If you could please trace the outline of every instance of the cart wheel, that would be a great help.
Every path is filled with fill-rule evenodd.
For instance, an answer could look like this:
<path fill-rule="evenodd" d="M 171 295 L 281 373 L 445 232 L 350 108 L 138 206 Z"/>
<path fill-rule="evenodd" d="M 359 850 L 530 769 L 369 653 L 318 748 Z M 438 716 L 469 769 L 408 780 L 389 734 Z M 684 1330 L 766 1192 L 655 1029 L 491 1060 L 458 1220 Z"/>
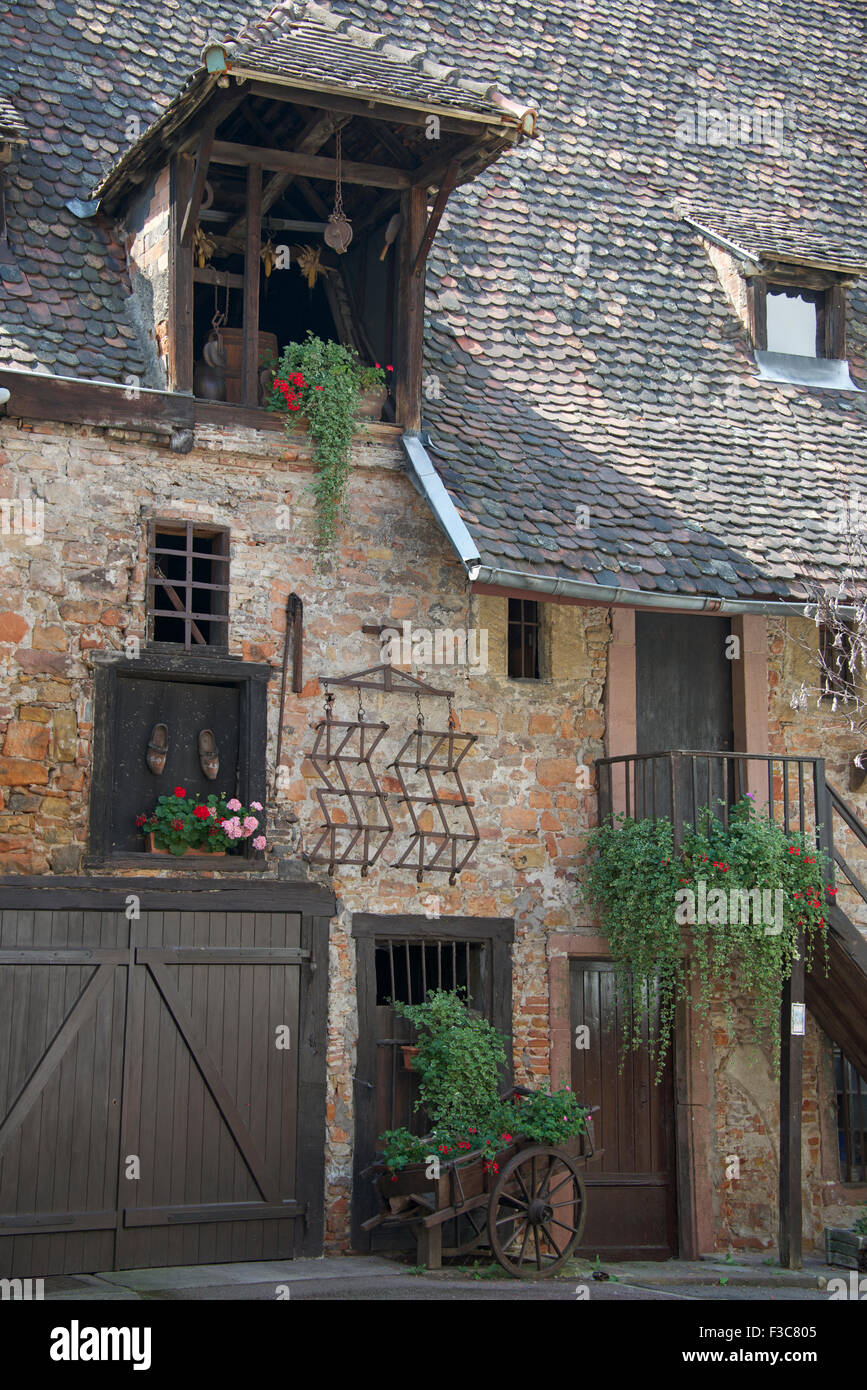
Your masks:
<path fill-rule="evenodd" d="M 540 1145 L 523 1149 L 507 1162 L 492 1192 L 488 1209 L 488 1241 L 497 1260 L 507 1273 L 518 1278 L 542 1278 L 550 1276 L 564 1265 L 581 1238 L 586 1216 L 586 1189 L 573 1160 L 554 1149 Z"/>

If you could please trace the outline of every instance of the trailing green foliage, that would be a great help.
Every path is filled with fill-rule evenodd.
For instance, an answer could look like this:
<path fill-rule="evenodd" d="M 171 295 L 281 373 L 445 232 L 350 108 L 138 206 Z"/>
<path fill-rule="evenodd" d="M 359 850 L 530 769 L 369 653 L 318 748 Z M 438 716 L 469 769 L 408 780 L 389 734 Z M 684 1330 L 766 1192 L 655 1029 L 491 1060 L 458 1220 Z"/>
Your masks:
<path fill-rule="evenodd" d="M 322 340 L 309 331 L 304 341 L 286 344 L 278 362 L 267 408 L 285 413 L 287 433 L 294 431 L 300 421 L 306 419 L 312 439 L 316 474 L 312 485 L 317 511 L 317 551 L 320 562 L 332 547 L 345 513 L 346 489 L 351 470 L 351 442 L 358 425 L 358 408 L 362 392 L 385 383 L 383 368 L 363 366 L 354 350 L 339 343 Z"/>
<path fill-rule="evenodd" d="M 867 1236 L 867 1202 L 863 1202 L 863 1214 L 857 1216 L 853 1224 L 853 1231 L 860 1235 Z"/>
<path fill-rule="evenodd" d="M 786 832 L 769 817 L 757 813 L 749 795 L 730 808 L 727 827 L 706 807 L 697 828 L 685 825 L 681 849 L 675 852 L 672 822 L 664 818 L 636 821 L 619 815 L 589 833 L 593 858 L 583 877 L 588 898 L 598 906 L 611 948 L 620 989 L 631 1000 L 633 1026 L 623 1045 L 640 1047 L 647 1031 L 660 1077 L 670 1045 L 676 1007 L 689 995 L 700 1014 L 707 1016 L 715 990 L 722 982 L 731 1020 L 731 998 L 741 994 L 751 1001 L 755 1041 L 770 1041 L 775 1062 L 778 1058 L 780 992 L 792 969 L 802 932 L 808 969 L 812 963 L 815 942 L 826 929 L 823 902 L 825 857 L 804 834 Z M 691 951 L 684 950 L 684 929 L 691 933 Z"/>
<path fill-rule="evenodd" d="M 535 1094 L 502 1101 L 499 1094 L 500 1077 L 506 1062 L 506 1038 L 481 1016 L 472 1012 L 458 991 L 433 990 L 423 1005 L 392 1004 L 396 1012 L 414 1025 L 418 1034 L 418 1051 L 412 1065 L 419 1078 L 419 1098 L 415 1109 L 424 1109 L 432 1125 L 429 1134 L 420 1138 L 405 1128 L 387 1131 L 379 1137 L 387 1167 L 393 1172 L 432 1157 L 451 1160 L 481 1153 L 486 1164 L 497 1170 L 496 1156 L 519 1136 L 558 1146 L 572 1136 L 583 1132 L 586 1110 L 568 1090 Z"/>

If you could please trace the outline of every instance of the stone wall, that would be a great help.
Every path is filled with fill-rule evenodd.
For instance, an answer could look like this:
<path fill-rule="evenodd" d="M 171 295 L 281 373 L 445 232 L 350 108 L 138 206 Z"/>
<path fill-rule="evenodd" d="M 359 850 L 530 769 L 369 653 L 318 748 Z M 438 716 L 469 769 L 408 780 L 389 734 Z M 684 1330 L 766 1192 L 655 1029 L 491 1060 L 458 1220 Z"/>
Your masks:
<path fill-rule="evenodd" d="M 275 848 L 267 872 L 276 874 L 276 858 L 311 843 L 321 816 L 314 795 L 316 773 L 307 756 L 323 709 L 322 675 L 341 676 L 380 663 L 380 639 L 360 632 L 363 624 L 410 624 L 415 632 L 483 628 L 489 633 L 488 669 L 435 665 L 412 668 L 435 686 L 454 688 L 458 725 L 479 738 L 463 769 L 482 837 L 476 858 L 452 888 L 442 873 L 418 885 L 413 870 L 389 868 L 408 841 L 408 817 L 393 798 L 396 835 L 379 866 L 364 880 L 354 868 L 331 880 L 341 906 L 331 932 L 328 1129 L 329 1240 L 345 1243 L 351 1167 L 352 1089 L 357 1021 L 352 912 L 514 917 L 515 1062 L 519 1080 L 540 1081 L 548 1072 L 546 935 L 574 925 L 575 857 L 595 807 L 590 766 L 602 752 L 602 703 L 608 624 L 604 611 L 559 605 L 544 611 L 545 679 L 518 683 L 506 676 L 506 599 L 484 597 L 468 602 L 464 574 L 404 473 L 397 430 L 379 425 L 358 441 L 349 501 L 350 524 L 332 564 L 320 575 L 314 567 L 310 453 L 305 435 L 288 445 L 281 432 L 198 428 L 192 453 L 178 456 L 144 436 L 8 421 L 0 426 L 0 486 L 7 495 L 44 499 L 44 541 L 31 546 L 25 537 L 3 537 L 0 627 L 0 854 L 6 872 L 80 872 L 86 847 L 93 711 L 93 654 L 123 650 L 125 637 L 145 638 L 146 521 L 153 515 L 184 517 L 231 527 L 230 651 L 250 661 L 270 661 L 268 770 L 272 790 L 287 595 L 297 591 L 304 600 L 304 690 L 287 694 L 279 790 L 271 793 L 269 831 Z M 367 716 L 390 724 L 381 762 L 388 763 L 416 720 L 414 699 L 364 692 Z M 424 702 L 428 727 L 442 726 L 447 706 L 441 700 Z M 336 717 L 354 716 L 354 692 L 338 693 Z M 306 868 L 294 857 L 292 871 L 325 879 L 323 868 Z M 387 774 L 382 785 L 393 793 L 399 784 Z"/>
<path fill-rule="evenodd" d="M 380 663 L 381 639 L 361 633 L 362 625 L 410 626 L 415 634 L 473 630 L 487 633 L 487 668 L 416 664 L 414 672 L 439 687 L 452 687 L 459 726 L 479 739 L 463 768 L 482 836 L 476 858 L 452 888 L 441 874 L 419 885 L 412 870 L 390 867 L 408 842 L 407 812 L 393 799 L 396 834 L 381 863 L 364 879 L 352 869 L 331 880 L 340 908 L 332 925 L 328 1055 L 327 1205 L 329 1245 L 346 1247 L 354 1118 L 352 1083 L 358 1022 L 351 920 L 354 912 L 513 917 L 514 1060 L 518 1080 L 539 1083 L 549 1068 L 549 958 L 557 957 L 557 937 L 596 929 L 592 914 L 577 905 L 576 882 L 583 832 L 596 816 L 591 764 L 604 751 L 603 701 L 610 627 L 607 611 L 555 603 L 543 607 L 543 680 L 515 682 L 506 675 L 507 599 L 468 595 L 463 572 L 404 472 L 397 430 L 377 425 L 357 440 L 347 527 L 335 557 L 321 574 L 314 566 L 310 452 L 305 435 L 288 442 L 279 431 L 199 426 L 191 453 L 179 456 L 145 434 L 6 420 L 0 422 L 0 496 L 44 500 L 44 536 L 3 536 L 0 556 L 0 860 L 6 873 L 80 873 L 86 846 L 92 735 L 94 655 L 123 650 L 125 637 L 145 638 L 146 522 L 154 514 L 231 527 L 230 652 L 275 668 L 269 691 L 269 876 L 284 871 L 327 880 L 323 869 L 305 866 L 296 851 L 311 844 L 320 820 L 309 753 L 323 708 L 322 676 L 339 676 Z M 739 1013 L 733 1030 L 719 1012 L 713 1026 L 712 1165 L 718 1246 L 768 1246 L 776 1231 L 777 1102 L 766 1056 L 750 1054 Z M 770 623 L 768 694 L 773 749 L 825 755 L 839 784 L 859 739 L 823 711 L 790 709 L 791 692 L 808 657 Z M 828 1052 L 811 1023 L 805 1071 L 805 1167 L 809 1232 L 818 1235 L 822 1207 L 846 1197 L 835 1184 L 833 1137 L 820 1084 Z M 276 790 L 274 766 L 287 595 L 294 591 L 304 598 L 304 689 L 286 696 L 282 769 Z M 390 725 L 382 750 L 385 765 L 416 721 L 413 699 L 364 692 L 366 715 Z M 424 701 L 428 728 L 444 720 L 445 702 Z M 337 693 L 337 717 L 355 713 L 354 693 Z M 739 1181 L 725 1179 L 726 1155 L 743 1159 Z M 398 782 L 387 772 L 383 788 L 393 794 Z"/>

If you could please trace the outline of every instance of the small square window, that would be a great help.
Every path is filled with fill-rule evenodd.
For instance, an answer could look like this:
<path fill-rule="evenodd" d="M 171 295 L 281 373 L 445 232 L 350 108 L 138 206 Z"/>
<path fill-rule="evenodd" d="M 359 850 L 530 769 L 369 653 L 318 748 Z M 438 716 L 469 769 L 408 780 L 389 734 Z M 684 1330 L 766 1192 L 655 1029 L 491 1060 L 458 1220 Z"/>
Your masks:
<path fill-rule="evenodd" d="M 809 282 L 805 271 L 804 279 L 783 278 L 782 274 L 756 277 L 750 282 L 751 312 L 753 342 L 756 351 L 812 359 L 844 359 L 846 355 L 845 331 L 846 309 L 845 288 L 829 275 L 815 276 L 819 283 Z"/>
<path fill-rule="evenodd" d="M 147 612 L 149 641 L 159 645 L 181 646 L 185 651 L 213 648 L 225 651 L 228 645 L 229 533 L 225 528 L 196 526 L 189 522 L 153 520 L 149 526 Z"/>
<path fill-rule="evenodd" d="M 508 603 L 508 674 L 510 678 L 540 679 L 539 656 L 540 618 L 539 605 L 536 601 L 509 598 Z"/>
<path fill-rule="evenodd" d="M 766 303 L 767 351 L 810 357 L 824 356 L 824 343 L 819 342 L 820 303 L 824 318 L 824 294 L 801 289 L 768 286 Z"/>

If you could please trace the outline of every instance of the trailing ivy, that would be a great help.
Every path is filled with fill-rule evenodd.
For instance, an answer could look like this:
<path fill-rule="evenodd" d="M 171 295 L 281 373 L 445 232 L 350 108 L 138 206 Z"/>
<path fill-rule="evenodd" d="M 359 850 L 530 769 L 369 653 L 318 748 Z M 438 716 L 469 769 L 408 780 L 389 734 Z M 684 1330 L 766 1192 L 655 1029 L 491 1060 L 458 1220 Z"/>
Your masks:
<path fill-rule="evenodd" d="M 633 1029 L 625 1023 L 624 1047 L 639 1047 L 647 1036 L 657 1059 L 658 1080 L 670 1047 L 677 1005 L 689 996 L 700 1015 L 707 1018 L 716 989 L 723 984 L 730 1022 L 732 1017 L 731 1000 L 738 994 L 751 1000 L 754 1041 L 770 1043 L 775 1066 L 779 1057 L 779 1014 L 782 985 L 790 976 L 803 933 L 806 968 L 812 965 L 816 940 L 824 933 L 823 881 L 827 866 L 825 857 L 803 833 L 787 833 L 769 817 L 757 813 L 749 795 L 730 808 L 727 827 L 706 807 L 697 828 L 685 825 L 681 849 L 675 852 L 672 822 L 665 818 L 636 821 L 619 815 L 589 833 L 593 858 L 583 877 L 587 896 L 599 909 L 612 952 L 619 988 L 632 1005 Z M 686 951 L 684 933 L 690 933 L 691 949 Z"/>
<path fill-rule="evenodd" d="M 292 433 L 302 419 L 307 421 L 313 442 L 313 455 L 316 471 L 312 486 L 317 512 L 317 553 L 320 563 L 331 549 L 345 515 L 347 486 L 352 467 L 351 454 L 352 438 L 357 429 L 360 397 L 364 391 L 384 384 L 385 374 L 382 368 L 363 366 L 354 350 L 339 343 L 323 340 L 308 332 L 304 341 L 288 343 L 280 356 L 268 406 L 286 415 L 286 431 Z"/>

